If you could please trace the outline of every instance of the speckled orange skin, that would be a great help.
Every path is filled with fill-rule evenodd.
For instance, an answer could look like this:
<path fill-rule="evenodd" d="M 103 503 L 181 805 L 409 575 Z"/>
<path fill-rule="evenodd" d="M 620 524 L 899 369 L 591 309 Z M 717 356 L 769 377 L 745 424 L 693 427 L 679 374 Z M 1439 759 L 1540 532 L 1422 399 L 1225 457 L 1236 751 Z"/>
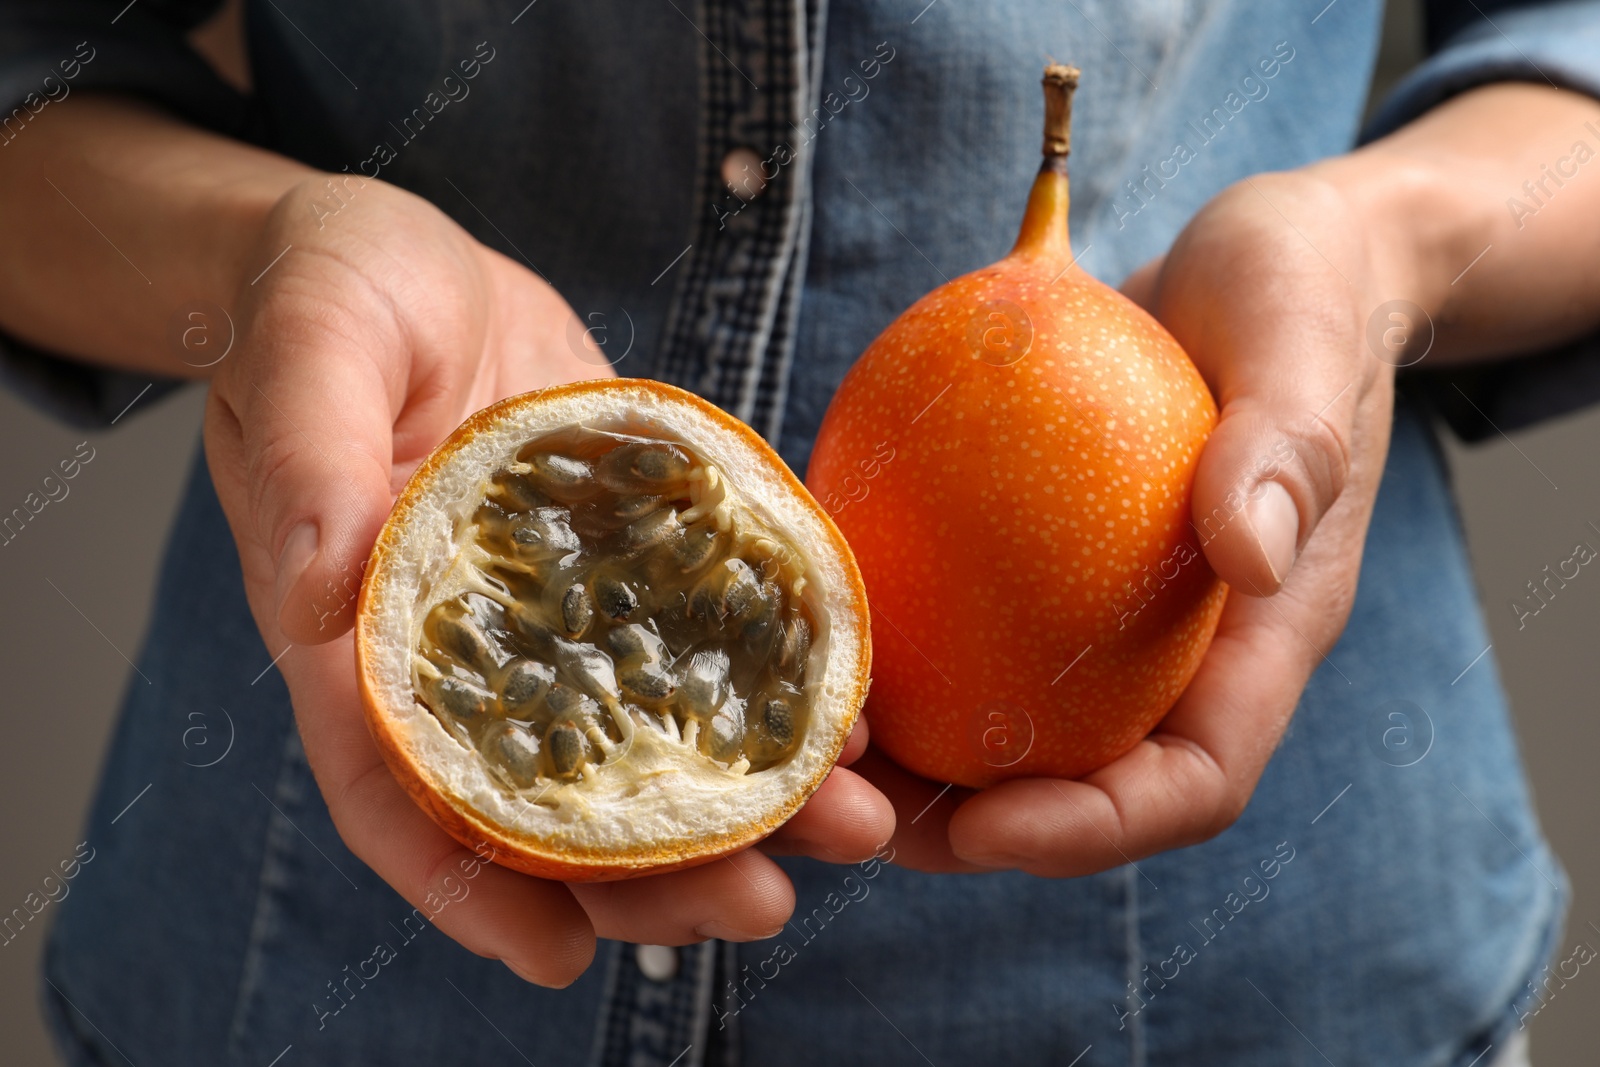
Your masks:
<path fill-rule="evenodd" d="M 1066 229 L 1066 175 L 1045 170 L 1035 185 L 1017 248 L 1006 259 L 933 290 L 890 325 L 846 376 L 823 422 L 807 480 L 856 552 L 871 599 L 876 655 L 869 714 L 873 743 L 910 771 L 973 788 L 1015 777 L 1081 777 L 1128 751 L 1153 729 L 1189 683 L 1212 639 L 1227 591 L 1207 565 L 1190 522 L 1190 489 L 1200 451 L 1216 421 L 1217 409 L 1198 372 L 1172 336 L 1142 309 L 1073 265 Z"/>
<path fill-rule="evenodd" d="M 413 801 L 458 842 L 479 852 L 489 845 L 497 863 L 532 876 L 571 882 L 612 881 L 694 867 L 747 848 L 775 832 L 819 788 L 848 741 L 856 720 L 854 712 L 831 733 L 816 740 L 831 754 L 821 772 L 798 787 L 790 805 L 767 818 L 753 817 L 735 831 L 655 849 L 620 840 L 612 849 L 579 851 L 569 844 L 532 837 L 489 821 L 466 800 L 444 787 L 399 736 L 393 713 L 381 698 L 370 667 L 378 638 L 371 621 L 380 610 L 376 578 L 400 551 L 401 533 L 427 484 L 446 459 L 482 429 L 518 411 L 560 396 L 583 392 L 616 394 L 618 405 L 645 406 L 670 411 L 674 404 L 693 407 L 739 437 L 750 451 L 767 459 L 776 473 L 821 520 L 833 550 L 839 553 L 847 576 L 852 611 L 833 618 L 833 625 L 854 631 L 863 648 L 863 666 L 845 698 L 853 710 L 864 704 L 872 655 L 865 593 L 858 570 L 843 535 L 766 441 L 749 426 L 692 393 L 649 379 L 598 379 L 560 385 L 504 399 L 470 416 L 421 463 L 400 495 L 373 548 L 358 602 L 355 628 L 357 672 L 367 725 L 390 770 Z"/>

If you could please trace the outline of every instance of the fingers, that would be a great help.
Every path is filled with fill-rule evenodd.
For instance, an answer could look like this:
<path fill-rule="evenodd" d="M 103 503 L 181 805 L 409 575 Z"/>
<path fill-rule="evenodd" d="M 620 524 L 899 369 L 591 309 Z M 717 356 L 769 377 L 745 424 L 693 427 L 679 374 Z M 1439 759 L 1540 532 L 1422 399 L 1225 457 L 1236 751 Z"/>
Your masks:
<path fill-rule="evenodd" d="M 795 904 L 792 886 L 777 864 L 753 849 L 684 871 L 620 882 L 572 886 L 532 878 L 485 861 L 494 857 L 490 845 L 468 850 L 436 826 L 395 781 L 366 730 L 348 661 L 354 656 L 349 635 L 327 645 L 297 651 L 282 664 L 293 691 L 316 694 L 296 707 L 305 750 L 345 846 L 445 933 L 479 955 L 499 959 L 528 981 L 554 988 L 572 983 L 591 963 L 597 936 L 651 944 L 683 945 L 714 937 L 742 942 L 771 936 L 786 922 Z M 884 832 L 878 818 L 859 837 Z M 857 778 L 856 792 L 871 792 Z"/>
<path fill-rule="evenodd" d="M 1117 761 L 1077 782 L 1032 779 L 1007 782 L 967 799 L 949 820 L 952 854 L 971 864 L 1016 867 L 1042 876 L 1081 876 L 1209 839 L 1232 823 L 1243 810 L 1293 711 L 1312 671 L 1328 661 L 1353 602 L 1371 502 L 1382 460 L 1382 452 L 1355 465 L 1349 489 L 1329 508 L 1291 575 L 1274 597 L 1229 597 L 1212 644 L 1194 679 L 1155 733 Z M 1382 438 L 1384 426 L 1369 426 L 1364 432 Z"/>
<path fill-rule="evenodd" d="M 388 769 L 365 727 L 352 670 L 353 640 L 349 635 L 323 646 L 298 650 L 281 664 L 293 692 L 316 694 L 297 703 L 296 712 L 305 750 L 334 823 L 347 847 L 442 931 L 476 954 L 500 960 L 531 982 L 556 987 L 568 985 L 585 971 L 594 953 L 595 933 L 588 917 L 565 885 L 531 878 L 482 860 L 493 852 L 486 844 L 475 854 L 439 829 L 408 797 Z"/>
<path fill-rule="evenodd" d="M 837 762 L 839 766 L 850 766 L 866 752 L 870 737 L 868 723 L 866 718 L 863 714 L 857 720 Z"/>
<path fill-rule="evenodd" d="M 354 781 L 330 811 L 348 847 L 447 935 L 478 955 L 501 960 L 526 980 L 548 987 L 565 987 L 582 974 L 593 959 L 596 935 L 588 918 L 565 884 L 532 878 L 493 863 L 494 851 L 488 844 L 468 850 L 438 828 L 408 797 L 381 762 L 372 772 Z"/>
<path fill-rule="evenodd" d="M 500 398 L 560 383 L 617 376 L 610 359 L 625 359 L 635 342 L 631 320 L 612 322 L 603 314 L 591 313 L 589 320 L 580 319 L 563 297 L 544 280 L 510 258 L 488 249 L 480 249 L 486 281 L 492 292 L 496 314 L 490 323 L 486 344 L 490 350 L 516 354 L 500 367 L 490 392 L 471 397 L 467 409 L 474 410 Z M 595 330 L 604 341 L 597 342 Z"/>
<path fill-rule="evenodd" d="M 1319 655 L 1295 629 L 1316 634 L 1314 596 L 1300 602 L 1231 596 L 1212 646 L 1193 682 L 1157 732 L 1121 758 L 1081 781 L 1022 779 L 1001 784 L 967 799 L 949 820 L 952 853 L 971 864 L 1019 868 L 1041 876 L 1070 877 L 1093 873 L 1208 839 L 1232 823 L 1247 802 Z"/>
<path fill-rule="evenodd" d="M 1227 828 L 1244 809 L 1314 669 L 1325 665 L 1337 673 L 1326 653 L 1334 647 L 1353 602 L 1372 497 L 1382 465 L 1382 452 L 1355 465 L 1350 488 L 1327 512 L 1294 571 L 1277 594 L 1269 598 L 1230 596 L 1205 659 L 1182 697 L 1151 736 L 1118 760 L 1080 781 L 1020 780 L 1000 784 L 965 801 L 949 820 L 952 853 L 971 864 L 1016 867 L 1042 876 L 1081 876 L 1205 840 Z M 1369 427 L 1364 432 L 1382 437 L 1384 427 Z"/>
<path fill-rule="evenodd" d="M 1243 183 L 1217 198 L 1187 227 L 1163 262 L 1135 272 L 1125 287 L 1171 331 L 1200 371 L 1220 406 L 1220 419 L 1198 460 L 1191 501 L 1193 526 L 1213 569 L 1241 595 L 1230 596 L 1215 638 L 1195 678 L 1157 731 L 1120 759 L 1077 782 L 1034 780 L 1010 781 L 967 799 L 949 820 L 952 854 L 971 863 L 1015 867 L 1050 877 L 1088 874 L 1207 839 L 1229 825 L 1243 810 L 1314 668 L 1326 661 L 1352 606 L 1365 534 L 1387 449 L 1392 400 L 1392 368 L 1365 348 L 1365 321 L 1372 305 L 1364 234 L 1335 190 L 1323 183 L 1267 174 Z"/>
<path fill-rule="evenodd" d="M 262 350 L 220 377 L 207 411 L 207 452 L 218 493 L 239 542 L 253 608 L 296 644 L 327 641 L 349 629 L 367 553 L 393 501 L 391 481 L 392 412 L 389 381 L 368 352 L 394 350 L 393 340 L 379 336 L 381 315 L 349 305 L 318 315 L 299 312 L 278 318 L 267 308 L 250 333 Z"/>
<path fill-rule="evenodd" d="M 837 766 L 803 808 L 759 847 L 768 854 L 800 854 L 835 863 L 860 862 L 876 854 L 895 832 L 896 815 L 890 801 L 871 783 L 851 770 Z"/>
<path fill-rule="evenodd" d="M 898 766 L 877 750 L 869 749 L 853 769 L 873 784 L 893 805 L 896 820 L 890 845 L 896 865 L 936 873 L 968 873 L 986 869 L 958 858 L 951 849 L 949 826 L 952 815 L 973 790 L 950 786 L 917 776 Z"/>
<path fill-rule="evenodd" d="M 1150 260 L 1132 272 L 1123 282 L 1119 288 L 1122 294 L 1153 315 L 1155 311 L 1157 291 L 1161 270 L 1166 257 L 1162 256 Z"/>
<path fill-rule="evenodd" d="M 1348 379 L 1341 384 L 1334 375 L 1309 373 L 1298 380 L 1270 385 L 1254 383 L 1240 389 L 1222 410 L 1219 424 L 1204 448 L 1196 473 L 1192 499 L 1192 521 L 1210 564 L 1225 581 L 1246 594 L 1271 595 L 1282 586 L 1311 535 L 1345 489 L 1350 476 L 1357 404 L 1366 384 Z M 1358 376 L 1360 370 L 1341 360 L 1345 373 Z"/>
<path fill-rule="evenodd" d="M 1162 265 L 1153 298 L 1158 316 L 1191 356 L 1220 404 L 1220 418 L 1197 466 L 1192 497 L 1193 523 L 1208 560 L 1223 580 L 1248 595 L 1270 595 L 1281 587 L 1310 538 L 1350 481 L 1362 404 L 1376 393 L 1386 405 L 1392 369 L 1365 350 L 1361 298 L 1350 281 L 1358 237 L 1324 226 L 1314 250 L 1285 218 L 1313 219 L 1338 207 L 1316 191 L 1273 189 L 1269 203 L 1261 181 L 1223 196 L 1182 235 Z M 1129 282 L 1151 288 L 1145 268 Z M 1382 441 L 1359 440 L 1361 448 L 1382 450 Z"/>
<path fill-rule="evenodd" d="M 1022 779 L 1003 783 L 973 797 L 951 816 L 949 830 L 952 853 L 965 862 L 984 867 L 1014 868 L 1045 877 L 1078 877 L 1130 863 L 1154 853 L 1204 840 L 1224 782 L 1199 754 L 1150 739 L 1106 769 L 1098 783 L 1045 779 Z"/>
<path fill-rule="evenodd" d="M 830 862 L 851 863 L 869 859 L 894 832 L 895 814 L 890 802 L 868 781 L 844 768 L 857 760 L 867 751 L 868 733 L 866 717 L 858 718 L 834 770 L 798 813 L 758 846 L 768 855 L 807 855 Z"/>
<path fill-rule="evenodd" d="M 490 303 L 475 242 L 425 201 L 380 182 L 364 182 L 337 225 L 311 227 L 325 191 L 302 184 L 278 202 L 261 242 L 278 256 L 267 273 L 240 288 L 240 351 L 219 366 L 208 411 L 207 446 L 217 488 L 245 563 L 246 585 L 258 623 L 271 623 L 292 642 L 309 644 L 329 640 L 349 628 L 368 551 L 394 498 L 400 476 L 464 416 L 463 400 L 476 386 L 487 404 L 490 375 L 479 374 Z"/>
<path fill-rule="evenodd" d="M 875 787 L 853 771 L 837 766 L 803 808 L 759 847 L 683 871 L 619 882 L 571 886 L 572 892 L 588 914 L 599 936 L 652 944 L 682 945 L 713 937 L 733 941 L 752 941 L 775 935 L 793 912 L 793 884 L 766 855 L 807 855 L 833 863 L 861 862 L 877 854 L 895 830 L 895 813 L 889 802 Z M 859 721 L 845 752 L 852 760 L 866 745 L 865 725 Z"/>
<path fill-rule="evenodd" d="M 774 937 L 792 913 L 795 899 L 792 884 L 775 862 L 755 850 L 747 850 L 686 870 L 623 881 L 570 886 L 571 891 L 584 908 L 599 936 L 631 942 L 680 946 L 711 938 L 742 942 Z"/>

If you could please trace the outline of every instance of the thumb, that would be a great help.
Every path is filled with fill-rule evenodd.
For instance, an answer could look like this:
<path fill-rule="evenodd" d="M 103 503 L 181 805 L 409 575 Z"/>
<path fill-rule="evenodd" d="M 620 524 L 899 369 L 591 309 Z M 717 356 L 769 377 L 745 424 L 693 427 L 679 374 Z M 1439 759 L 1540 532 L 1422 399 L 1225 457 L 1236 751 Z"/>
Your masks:
<path fill-rule="evenodd" d="M 334 639 L 350 627 L 369 551 L 392 504 L 391 475 L 393 421 L 388 386 L 375 361 L 358 354 L 365 338 L 315 336 L 321 328 L 311 324 L 274 336 L 269 351 L 214 387 L 206 418 L 207 453 L 218 494 L 238 542 L 251 606 L 264 633 L 275 627 L 294 643 L 315 644 Z"/>
<path fill-rule="evenodd" d="M 1346 364 L 1344 381 L 1326 362 L 1318 372 L 1239 379 L 1227 395 L 1217 426 L 1202 452 L 1196 473 L 1192 498 L 1192 524 L 1209 562 L 1222 579 L 1246 594 L 1271 595 L 1283 585 L 1311 534 L 1345 488 L 1351 469 L 1351 441 L 1359 396 L 1365 391 L 1353 377 L 1360 372 Z"/>
<path fill-rule="evenodd" d="M 1126 277 L 1119 287 L 1121 293 L 1145 310 L 1153 314 L 1157 304 L 1160 274 L 1165 261 L 1165 256 L 1157 256 L 1136 269 Z"/>

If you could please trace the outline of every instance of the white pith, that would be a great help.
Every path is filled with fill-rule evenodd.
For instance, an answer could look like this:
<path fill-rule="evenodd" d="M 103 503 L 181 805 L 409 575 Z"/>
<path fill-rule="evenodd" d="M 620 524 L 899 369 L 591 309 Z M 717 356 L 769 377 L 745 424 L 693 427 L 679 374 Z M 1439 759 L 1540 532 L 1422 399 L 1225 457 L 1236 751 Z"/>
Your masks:
<path fill-rule="evenodd" d="M 390 733 L 433 790 L 514 838 L 531 838 L 541 851 L 579 855 L 680 853 L 698 841 L 727 837 L 791 814 L 804 790 L 821 779 L 854 715 L 863 648 L 854 627 L 832 624 L 857 612 L 847 569 L 824 523 L 773 466 L 775 461 L 697 408 L 633 387 L 568 393 L 510 406 L 426 474 L 426 481 L 391 519 L 395 541 L 368 578 L 368 678 L 379 712 L 389 721 Z M 474 565 L 490 558 L 475 539 L 472 518 L 497 470 L 516 465 L 515 452 L 528 441 L 577 424 L 600 431 L 637 434 L 684 444 L 719 476 L 705 481 L 692 499 L 734 529 L 793 549 L 803 571 L 798 591 L 817 625 L 805 675 L 808 717 L 791 756 L 754 774 L 706 760 L 671 724 L 638 726 L 622 717 L 623 741 L 611 745 L 603 764 L 575 782 L 542 781 L 533 788 L 516 792 L 493 776 L 478 753 L 449 732 L 415 696 L 414 652 L 429 608 L 469 590 L 483 591 Z"/>

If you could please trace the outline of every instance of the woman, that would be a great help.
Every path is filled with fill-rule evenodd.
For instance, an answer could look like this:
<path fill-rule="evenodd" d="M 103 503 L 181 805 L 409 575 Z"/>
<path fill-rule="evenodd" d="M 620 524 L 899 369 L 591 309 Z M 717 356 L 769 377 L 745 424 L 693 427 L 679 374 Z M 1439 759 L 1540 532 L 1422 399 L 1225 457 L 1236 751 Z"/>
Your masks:
<path fill-rule="evenodd" d="M 1351 152 L 1377 40 L 1377 3 L 1050 4 L 486 5 L 108 4 L 17 4 L 5 13 L 2 285 L 8 376 L 66 414 L 108 418 L 152 380 L 210 377 L 205 442 L 164 568 L 155 616 L 87 832 L 96 851 L 51 937 L 46 1005 L 71 1062 L 392 1064 L 516 1057 L 546 1063 L 1026 1062 L 1512 1064 L 1526 1061 L 1518 1023 L 1562 919 L 1564 884 L 1531 813 L 1484 633 L 1439 458 L 1419 403 L 1394 391 L 1395 369 L 1425 343 L 1426 368 L 1522 356 L 1586 336 L 1600 323 L 1592 229 L 1600 188 L 1577 179 L 1576 142 L 1600 146 L 1595 5 L 1429 5 L 1433 57 L 1395 92 Z M 355 693 L 349 627 L 363 559 L 408 470 L 466 414 L 503 395 L 619 369 L 692 387 L 750 421 L 800 470 L 833 388 L 873 334 L 926 289 L 1005 252 L 1037 154 L 1037 72 L 1048 53 L 1084 67 L 1074 139 L 1074 234 L 1082 264 L 1148 306 L 1191 352 L 1223 408 L 1196 485 L 1195 514 L 1234 513 L 1205 551 L 1235 593 L 1202 673 L 1153 739 L 1084 783 L 1014 782 L 974 796 L 914 779 L 855 742 L 851 758 L 775 841 L 726 863 L 607 887 L 542 883 L 490 865 L 446 838 L 398 791 L 365 733 Z M 177 743 L 189 712 L 229 707 L 239 738 L 226 761 L 199 769 Z M 1488 421 L 1502 392 L 1444 388 Z"/>

